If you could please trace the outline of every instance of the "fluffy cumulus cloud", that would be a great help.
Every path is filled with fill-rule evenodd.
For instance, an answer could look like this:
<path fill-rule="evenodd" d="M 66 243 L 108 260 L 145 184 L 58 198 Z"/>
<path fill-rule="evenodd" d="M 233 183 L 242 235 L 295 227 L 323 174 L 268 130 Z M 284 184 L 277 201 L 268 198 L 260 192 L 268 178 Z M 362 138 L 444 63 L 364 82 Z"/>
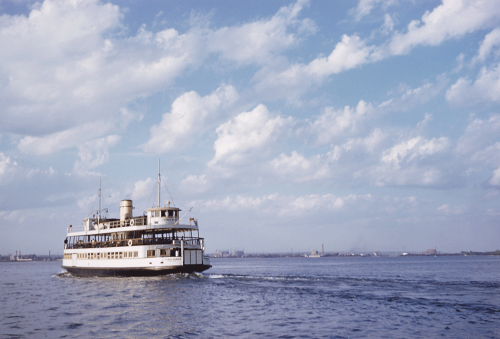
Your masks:
<path fill-rule="evenodd" d="M 392 112 L 402 112 L 427 102 L 440 93 L 447 83 L 447 77 L 440 76 L 434 83 L 427 82 L 421 87 L 411 88 L 404 86 L 396 96 L 376 106 L 361 99 L 355 107 L 347 106 L 343 108 L 326 107 L 323 113 L 311 119 L 294 119 L 288 118 L 286 124 L 281 117 L 271 118 L 263 105 L 251 112 L 246 112 L 218 128 L 219 136 L 214 145 L 216 155 L 209 164 L 209 172 L 202 175 L 189 175 L 183 182 L 183 186 L 194 192 L 204 192 L 218 180 L 214 174 L 218 170 L 231 177 L 243 163 L 252 165 L 252 175 L 271 175 L 280 181 L 300 183 L 339 180 L 353 182 L 377 182 L 379 171 L 373 171 L 378 165 L 380 153 L 384 151 L 384 146 L 390 147 L 389 134 L 397 132 L 371 127 L 377 118 Z M 306 143 L 310 148 L 304 152 L 295 151 L 278 153 L 272 151 L 277 145 L 284 131 L 288 133 L 287 140 L 297 144 Z M 414 133 L 425 129 L 432 118 L 428 113 L 418 125 Z M 316 153 L 313 149 L 327 146 L 331 148 L 324 153 Z M 261 163 L 265 165 L 255 166 Z"/>
<path fill-rule="evenodd" d="M 379 113 L 400 112 L 404 112 L 424 104 L 439 95 L 446 87 L 450 80 L 444 75 L 439 75 L 434 82 L 426 81 L 421 87 L 412 88 L 401 83 L 398 90 L 400 96 L 394 96 L 394 97 L 379 104 L 376 108 Z"/>
<path fill-rule="evenodd" d="M 195 204 L 201 206 L 203 209 L 220 211 L 221 210 L 238 211 L 247 210 L 251 210 L 260 209 L 261 212 L 265 211 L 268 212 L 272 210 L 275 207 L 276 202 L 279 198 L 279 196 L 275 194 L 265 195 L 267 196 L 257 197 L 247 197 L 239 195 L 234 198 L 229 196 L 222 199 L 218 199 L 202 200 L 196 201 Z"/>
<path fill-rule="evenodd" d="M 273 144 L 284 134 L 282 133 L 294 123 L 291 117 L 285 118 L 279 115 L 273 117 L 265 106 L 261 104 L 251 111 L 241 113 L 227 122 L 219 126 L 216 130 L 217 138 L 214 143 L 215 155 L 208 165 L 213 166 L 222 164 L 235 165 L 240 165 L 249 161 L 254 157 L 259 157 L 273 149 Z"/>
<path fill-rule="evenodd" d="M 49 134 L 45 136 L 26 136 L 21 139 L 18 144 L 18 148 L 22 153 L 40 155 L 45 155 L 54 153 L 64 149 L 75 147 L 80 147 L 81 145 L 100 137 L 112 131 L 121 131 L 133 120 L 141 119 L 141 117 L 122 108 L 119 113 L 104 120 L 100 119 L 95 121 L 90 122 L 61 131 Z"/>
<path fill-rule="evenodd" d="M 153 179 L 149 178 L 145 179 L 147 180 L 140 180 L 135 183 L 134 186 L 133 190 L 131 194 L 131 198 L 135 200 L 140 199 L 142 199 L 151 195 L 152 189 L 154 185 Z"/>
<path fill-rule="evenodd" d="M 0 45 L 2 49 L 0 66 L 2 106 L 1 111 L 3 118 L 2 131 L 25 136 L 18 146 L 25 153 L 45 154 L 76 145 L 106 134 L 123 115 L 124 107 L 133 99 L 146 94 L 151 94 L 173 79 L 191 61 L 173 48 L 165 50 L 167 42 L 154 38 L 146 31 L 129 38 L 118 38 L 112 31 L 119 29 L 122 15 L 118 7 L 96 1 L 48 1 L 42 3 L 38 9 L 33 9 L 28 16 L 2 16 Z"/>
<path fill-rule="evenodd" d="M 0 184 L 7 182 L 12 176 L 16 171 L 17 166 L 18 166 L 17 162 L 10 157 L 1 152 L 0 153 Z"/>
<path fill-rule="evenodd" d="M 304 132 L 312 136 L 316 144 L 323 144 L 328 143 L 341 136 L 349 135 L 355 132 L 357 126 L 366 116 L 373 109 L 372 105 L 361 100 L 356 107 L 345 106 L 343 109 L 337 110 L 331 107 L 327 107 L 322 115 L 318 116 L 314 121 L 310 122 L 308 127 L 305 128 Z"/>
<path fill-rule="evenodd" d="M 292 47 L 296 46 L 300 38 L 308 34 L 315 32 L 317 28 L 311 20 L 307 19 L 299 19 L 298 17 L 304 6 L 308 6 L 308 0 L 300 0 L 295 3 L 281 8 L 275 15 L 268 19 L 263 19 L 233 27 L 224 27 L 212 32 L 208 33 L 208 49 L 213 52 L 220 53 L 223 58 L 229 60 L 242 64 L 254 63 L 262 65 L 271 62 L 282 51 Z M 291 31 L 288 27 L 296 27 L 296 30 Z"/>
<path fill-rule="evenodd" d="M 491 186 L 500 186 L 500 115 L 493 115 L 489 118 L 484 120 L 477 118 L 470 122 L 466 129 L 465 133 L 461 136 L 457 143 L 456 152 L 459 153 L 469 167 L 467 172 L 479 172 L 483 169 L 489 170 L 491 173 L 487 182 Z"/>
<path fill-rule="evenodd" d="M 491 179 L 489 181 L 489 185 L 490 183 L 493 187 L 494 186 L 500 187 L 500 167 L 493 171 Z"/>
<path fill-rule="evenodd" d="M 182 189 L 187 191 L 188 192 L 199 193 L 207 191 L 210 187 L 210 183 L 209 182 L 206 174 L 201 174 L 203 175 L 189 175 L 184 179 L 181 182 L 181 187 Z"/>
<path fill-rule="evenodd" d="M 415 197 L 394 198 L 383 196 L 376 196 L 369 194 L 360 195 L 352 194 L 341 196 L 330 194 L 310 194 L 298 196 L 282 195 L 276 193 L 257 197 L 239 195 L 235 197 L 228 196 L 220 199 L 198 200 L 194 202 L 194 206 L 200 206 L 203 211 L 211 210 L 244 213 L 249 211 L 266 218 L 272 215 L 278 215 L 282 218 L 305 218 L 317 222 L 316 216 L 322 218 L 326 215 L 342 218 L 349 217 L 349 223 L 353 224 L 367 217 L 381 219 L 402 212 L 412 214 L 419 203 Z M 361 210 L 365 214 L 358 214 Z M 332 225 L 331 221 L 326 223 Z"/>
<path fill-rule="evenodd" d="M 446 94 L 446 99 L 456 105 L 471 105 L 479 103 L 500 103 L 500 62 L 492 67 L 483 67 L 480 72 L 475 81 L 462 77 L 457 80 L 448 90 Z"/>
<path fill-rule="evenodd" d="M 372 10 L 378 6 L 381 6 L 385 8 L 398 3 L 398 0 L 359 0 L 357 7 L 352 10 L 353 13 L 355 17 L 356 22 L 357 21 L 361 20 L 364 16 L 369 15 L 372 11 Z"/>
<path fill-rule="evenodd" d="M 380 58 L 375 52 L 375 46 L 366 46 L 366 44 L 359 36 L 353 35 L 354 36 L 343 35 L 341 41 L 336 45 L 334 49 L 328 57 L 321 57 L 314 60 L 309 64 L 305 70 L 308 73 L 319 78 L 327 75 L 339 73 L 342 71 L 347 70 L 371 61 L 376 61 Z"/>
<path fill-rule="evenodd" d="M 259 93 L 286 98 L 290 101 L 297 101 L 296 97 L 303 94 L 312 87 L 317 86 L 325 81 L 329 76 L 361 66 L 365 64 L 377 62 L 393 56 L 407 54 L 417 46 L 436 46 L 447 40 L 458 38 L 481 29 L 488 29 L 497 26 L 500 19 L 500 8 L 495 0 L 477 0 L 473 1 L 457 0 L 444 0 L 442 4 L 424 14 L 420 20 L 413 20 L 403 32 L 397 31 L 393 32 L 394 24 L 390 16 L 386 16 L 382 30 L 386 34 L 392 32 L 387 41 L 379 45 L 370 44 L 369 39 L 364 39 L 356 34 L 350 35 L 344 34 L 333 50 L 327 57 L 321 56 L 306 64 L 302 63 L 295 63 L 283 70 L 274 70 L 264 69 L 255 75 L 256 89 Z M 369 13 L 377 5 L 382 4 L 387 7 L 397 1 L 361 0 L 355 11 L 357 20 Z M 493 32 L 484 48 L 486 53 L 487 49 L 496 44 L 496 33 Z"/>
<path fill-rule="evenodd" d="M 437 212 L 440 214 L 451 215 L 449 214 L 458 215 L 462 215 L 464 212 L 464 207 L 462 206 L 452 206 L 449 204 L 446 204 L 442 205 L 437 208 Z"/>
<path fill-rule="evenodd" d="M 149 2 L 147 12 L 138 11 L 136 2 L 128 2 L 130 10 L 98 0 L 44 0 L 19 15 L 6 13 L 0 16 L 0 166 L 0 219 L 13 223 L 21 219 L 18 209 L 69 206 L 58 220 L 65 227 L 74 222 L 75 211 L 84 214 L 97 207 L 97 174 L 105 168 L 121 182 L 106 187 L 104 206 L 117 211 L 120 199 L 131 198 L 139 208 L 156 202 L 154 174 L 142 175 L 145 164 L 160 156 L 173 185 L 168 189 L 208 217 L 207 237 L 226 247 L 224 237 L 260 244 L 258 250 L 273 251 L 275 244 L 265 249 L 258 238 L 279 239 L 278 233 L 290 235 L 283 246 L 303 246 L 304 239 L 295 237 L 307 223 L 315 243 L 329 237 L 340 246 L 358 235 L 369 237 L 393 250 L 393 242 L 418 237 L 426 247 L 433 233 L 457 234 L 440 239 L 447 242 L 462 241 L 473 223 L 475 233 L 483 236 L 476 243 L 486 246 L 498 238 L 498 228 L 494 228 L 500 188 L 500 7 L 497 0 L 446 0 L 429 3 L 395 0 L 362 0 L 347 4 L 293 0 L 283 5 L 273 3 L 257 8 L 241 1 L 229 17 L 218 3 L 193 7 L 183 3 L 167 12 L 164 4 Z M 119 162 L 110 162 L 118 155 L 134 166 L 123 172 Z M 459 191 L 451 200 L 449 190 Z M 35 216 L 22 221 L 28 226 Z M 463 250 L 452 243 L 450 250 Z"/>
<path fill-rule="evenodd" d="M 479 151 L 486 149 L 499 140 L 500 130 L 500 115 L 496 114 L 486 119 L 475 118 L 468 124 L 463 135 L 459 139 L 457 143 L 456 151 L 463 156 L 469 156 L 472 158 Z"/>
<path fill-rule="evenodd" d="M 238 99 L 238 94 L 233 86 L 223 85 L 213 93 L 204 97 L 200 97 L 197 93 L 193 91 L 185 93 L 176 99 L 172 104 L 171 112 L 165 113 L 160 124 L 151 127 L 151 136 L 149 141 L 141 147 L 147 152 L 162 153 L 171 151 L 180 150 L 196 142 L 205 132 L 216 124 L 220 119 L 224 117 L 227 110 Z"/>
<path fill-rule="evenodd" d="M 265 69 L 257 73 L 253 80 L 256 82 L 256 91 L 263 95 L 271 95 L 279 97 L 287 97 L 291 98 L 302 94 L 307 91 L 310 87 L 321 84 L 328 76 L 342 72 L 356 67 L 366 63 L 380 60 L 381 56 L 378 49 L 374 46 L 367 46 L 365 41 L 356 35 L 343 35 L 340 42 L 338 42 L 333 51 L 326 57 L 319 57 L 315 59 L 308 64 L 294 64 L 282 71 L 277 71 Z"/>
<path fill-rule="evenodd" d="M 274 16 L 241 25 L 212 29 L 195 21 L 184 34 L 170 27 L 154 33 L 142 26 L 136 34 L 128 36 L 122 25 L 125 15 L 118 6 L 102 3 L 97 0 L 75 1 L 48 0 L 34 7 L 27 16 L 20 15 L 16 16 L 4 15 L 0 18 L 0 80 L 1 114 L 3 118 L 0 132 L 23 136 L 19 147 L 25 153 L 46 154 L 77 145 L 108 134 L 110 130 L 102 127 L 112 125 L 122 110 L 137 99 L 146 97 L 163 90 L 188 69 L 196 69 L 210 55 L 237 62 L 262 64 L 276 56 L 282 51 L 294 46 L 300 37 L 315 31 L 315 25 L 308 19 L 301 20 L 297 17 L 308 1 L 301 1 L 282 8 Z M 209 100 L 231 100 L 235 93 L 227 85 L 222 91 L 205 100 L 208 112 L 217 104 Z M 181 130 L 176 132 L 171 143 L 163 141 L 162 148 L 168 149 L 185 137 Z M 162 125 L 153 131 L 152 141 L 145 146 L 149 151 L 160 142 L 154 133 L 161 130 Z M 101 120 L 98 126 L 92 126 L 96 120 Z M 79 138 L 70 138 L 76 134 Z"/>
<path fill-rule="evenodd" d="M 450 146 L 450 140 L 445 137 L 428 139 L 418 136 L 401 142 L 384 151 L 381 157 L 380 162 L 375 171 L 377 178 L 376 185 L 408 185 L 437 186 L 445 184 L 449 181 L 448 174 L 444 169 L 442 158 L 444 153 Z"/>
<path fill-rule="evenodd" d="M 500 51 L 499 52 L 500 42 L 500 28 L 496 28 L 486 35 L 479 48 L 477 55 L 473 58 L 472 63 L 480 62 L 484 62 L 491 54 L 498 56 Z"/>
<path fill-rule="evenodd" d="M 82 175 L 91 174 L 97 174 L 89 171 L 105 163 L 109 160 L 109 149 L 117 144 L 120 139 L 120 137 L 116 135 L 111 135 L 106 137 L 105 137 L 86 142 L 82 144 L 77 148 L 79 148 L 78 155 L 80 159 L 75 162 L 73 170 L 76 174 Z"/>
<path fill-rule="evenodd" d="M 296 152 L 297 151 L 292 151 L 290 155 L 283 153 L 269 162 L 270 169 L 279 179 L 294 182 L 305 182 L 315 180 L 327 179 L 331 174 L 331 167 L 338 159 L 340 155 L 340 151 L 339 147 L 336 147 L 325 155 L 316 155 L 308 158 L 303 155 Z"/>
<path fill-rule="evenodd" d="M 480 29 L 495 27 L 500 19 L 500 8 L 496 0 L 443 0 L 443 3 L 431 11 L 427 11 L 420 20 L 414 20 L 409 23 L 407 33 L 396 33 L 392 38 L 389 44 L 389 50 L 392 55 L 396 55 L 405 54 L 415 47 L 421 45 L 435 46 L 440 44 L 444 41 L 453 38 L 457 38 Z"/>

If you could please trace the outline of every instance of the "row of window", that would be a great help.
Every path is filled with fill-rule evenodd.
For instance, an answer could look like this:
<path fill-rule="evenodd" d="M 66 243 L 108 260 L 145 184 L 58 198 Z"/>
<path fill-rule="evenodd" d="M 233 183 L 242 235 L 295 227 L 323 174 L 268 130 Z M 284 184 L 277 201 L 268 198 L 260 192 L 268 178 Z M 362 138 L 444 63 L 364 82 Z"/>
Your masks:
<path fill-rule="evenodd" d="M 133 251 L 135 252 L 129 251 L 131 252 L 106 252 L 102 253 L 98 252 L 86 253 L 78 253 L 77 256 L 78 259 L 112 259 L 133 258 L 137 258 L 138 256 L 138 251 Z"/>
<path fill-rule="evenodd" d="M 160 249 L 159 252 L 159 256 L 166 257 L 176 257 L 180 256 L 180 251 L 177 247 L 177 249 Z M 147 250 L 147 257 L 156 257 L 156 250 Z"/>
<path fill-rule="evenodd" d="M 131 251 L 129 252 L 104 252 L 78 253 L 77 256 L 78 259 L 111 259 L 134 258 L 138 258 L 138 251 Z M 176 257 L 180 256 L 180 249 L 159 249 L 159 256 L 172 257 Z M 147 250 L 147 257 L 156 257 L 156 250 Z M 64 259 L 72 259 L 72 253 L 64 254 Z"/>
<path fill-rule="evenodd" d="M 177 216 L 177 211 L 170 210 L 166 211 L 164 210 L 160 210 L 162 211 L 151 211 L 151 217 L 163 217 L 176 218 Z"/>

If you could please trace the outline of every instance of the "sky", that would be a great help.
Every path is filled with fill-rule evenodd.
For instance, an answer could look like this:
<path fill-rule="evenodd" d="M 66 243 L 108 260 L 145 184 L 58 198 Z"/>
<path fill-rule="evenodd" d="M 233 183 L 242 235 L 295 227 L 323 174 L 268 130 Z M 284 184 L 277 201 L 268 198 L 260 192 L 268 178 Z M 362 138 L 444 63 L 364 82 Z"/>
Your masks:
<path fill-rule="evenodd" d="M 120 199 L 133 199 L 134 216 L 157 204 L 157 161 L 161 160 L 162 205 L 168 200 L 199 221 L 200 236 L 205 238 L 206 251 L 243 249 L 246 253 L 320 251 L 323 243 L 326 252 L 398 251 L 419 252 L 436 247 L 440 252 L 492 251 L 500 248 L 500 10 L 497 0 L 473 0 L 413 1 L 409 0 L 301 1 L 145 1 L 49 0 L 41 2 L 22 0 L 0 0 L 0 253 L 62 253 L 68 225 L 78 225 L 98 208 L 99 177 L 102 183 L 102 205 L 108 217 L 118 217 Z"/>

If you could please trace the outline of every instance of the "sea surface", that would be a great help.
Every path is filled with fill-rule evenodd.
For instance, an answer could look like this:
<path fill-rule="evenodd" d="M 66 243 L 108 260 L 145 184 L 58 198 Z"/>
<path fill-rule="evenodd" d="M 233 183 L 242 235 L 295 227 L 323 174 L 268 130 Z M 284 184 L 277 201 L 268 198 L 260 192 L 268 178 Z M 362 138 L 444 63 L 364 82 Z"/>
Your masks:
<path fill-rule="evenodd" d="M 368 257 L 237 259 L 212 259 L 213 268 L 201 274 L 180 274 L 162 277 L 134 278 L 85 278 L 73 277 L 60 268 L 61 262 L 0 263 L 0 338 L 62 338 L 67 337 L 128 338 L 349 338 L 500 338 L 500 257 L 426 257 Z"/>

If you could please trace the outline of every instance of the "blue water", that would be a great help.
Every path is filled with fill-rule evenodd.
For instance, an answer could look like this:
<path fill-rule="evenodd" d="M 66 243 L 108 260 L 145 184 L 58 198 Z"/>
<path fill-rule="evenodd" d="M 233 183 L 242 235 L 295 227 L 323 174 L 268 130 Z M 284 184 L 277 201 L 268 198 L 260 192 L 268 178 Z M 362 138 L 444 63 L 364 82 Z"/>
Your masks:
<path fill-rule="evenodd" d="M 79 278 L 64 274 L 58 262 L 0 263 L 0 338 L 77 337 L 124 338 L 188 338 L 195 337 L 208 338 L 231 337 L 254 338 L 432 338 L 441 336 L 451 338 L 500 338 L 500 258 L 496 257 L 468 257 L 294 258 L 253 259 L 212 259 L 213 268 L 201 274 L 140 278 Z"/>

